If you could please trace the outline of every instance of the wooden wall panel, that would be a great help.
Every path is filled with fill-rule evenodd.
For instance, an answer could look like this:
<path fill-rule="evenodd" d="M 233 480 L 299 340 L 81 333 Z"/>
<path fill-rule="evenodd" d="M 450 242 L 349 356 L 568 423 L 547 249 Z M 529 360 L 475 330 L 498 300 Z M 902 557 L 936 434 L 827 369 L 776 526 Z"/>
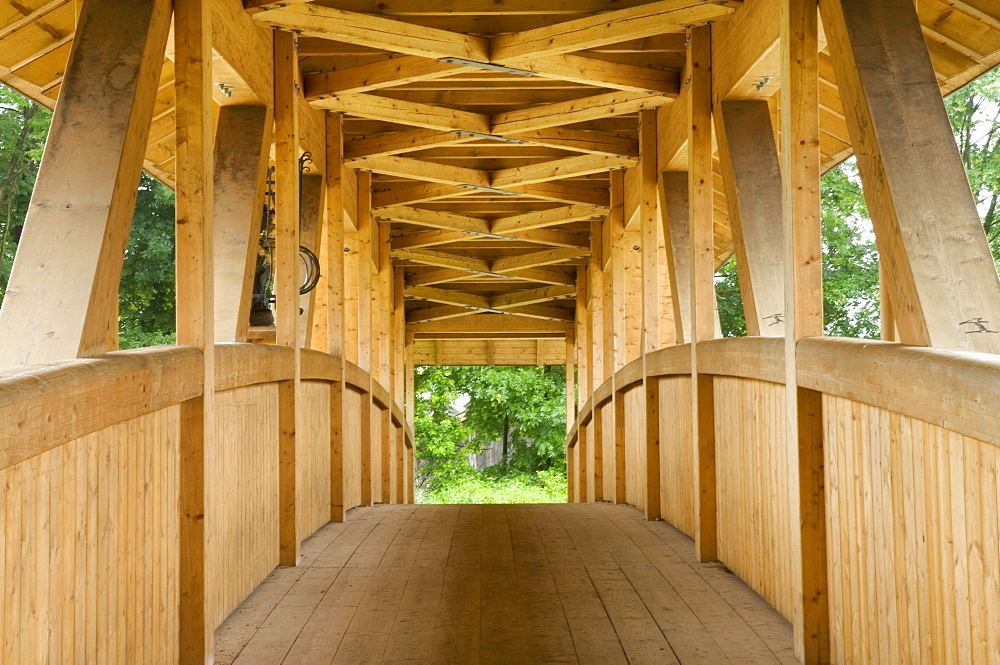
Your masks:
<path fill-rule="evenodd" d="M 613 501 L 615 497 L 615 440 L 614 405 L 611 400 L 600 407 L 603 411 L 601 420 L 603 428 L 602 442 L 603 484 L 603 496 L 605 501 Z"/>
<path fill-rule="evenodd" d="M 690 383 L 690 376 L 679 376 L 660 379 L 660 487 L 661 517 L 693 538 L 695 525 L 694 494 L 694 453 L 691 435 L 692 417 Z"/>
<path fill-rule="evenodd" d="M 322 381 L 302 381 L 300 397 L 302 405 L 296 469 L 297 477 L 297 528 L 300 540 L 304 540 L 329 521 L 330 515 L 329 501 L 330 493 L 330 411 L 329 406 L 330 384 Z"/>
<path fill-rule="evenodd" d="M 382 496 L 382 465 L 383 461 L 382 446 L 383 420 L 382 411 L 379 407 L 372 405 L 370 413 L 371 431 L 370 442 L 370 460 L 371 504 L 384 503 Z"/>
<path fill-rule="evenodd" d="M 359 417 L 362 401 L 366 396 L 350 388 L 345 388 L 343 395 L 344 408 L 343 431 L 343 456 L 344 506 L 345 510 L 361 505 L 361 451 L 360 447 L 361 425 Z"/>
<path fill-rule="evenodd" d="M 645 408 L 644 391 L 641 385 L 625 392 L 625 451 L 626 473 L 626 502 L 642 510 L 645 509 L 646 464 L 645 459 Z"/>
<path fill-rule="evenodd" d="M 0 607 L 0 663 L 131 663 L 172 664 L 178 662 L 177 623 L 178 585 L 175 569 L 178 555 L 178 447 L 179 407 L 173 406 L 106 428 L 0 471 Z"/>
<path fill-rule="evenodd" d="M 215 402 L 216 415 L 215 448 L 209 455 L 208 505 L 207 523 L 208 535 L 207 569 L 213 572 L 208 584 L 209 617 L 218 625 L 239 605 L 278 564 L 278 386 L 273 383 L 247 386 L 216 393 Z"/>
<path fill-rule="evenodd" d="M 824 396 L 828 543 L 833 654 L 835 662 L 844 664 L 925 663 L 996 663 L 1000 655 L 1000 482 L 1000 448 L 906 416 L 838 397 Z"/>
<path fill-rule="evenodd" d="M 716 462 L 718 501 L 718 554 L 720 560 L 787 618 L 791 618 L 793 609 L 792 516 L 790 512 L 789 457 L 785 420 L 786 406 L 783 385 L 761 381 L 730 377 L 715 377 Z"/>

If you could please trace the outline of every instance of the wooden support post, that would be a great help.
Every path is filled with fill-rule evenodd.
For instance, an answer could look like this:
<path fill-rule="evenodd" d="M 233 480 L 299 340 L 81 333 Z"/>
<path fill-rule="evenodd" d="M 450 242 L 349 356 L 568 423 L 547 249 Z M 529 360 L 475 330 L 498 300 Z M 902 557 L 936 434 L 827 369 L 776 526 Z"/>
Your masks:
<path fill-rule="evenodd" d="M 212 133 L 213 127 L 211 93 L 211 8 L 205 0 L 175 0 L 175 17 L 176 155 L 176 253 L 177 343 L 203 349 L 203 395 L 180 404 L 179 540 L 178 584 L 179 588 L 179 661 L 185 665 L 199 665 L 213 662 L 215 620 L 209 614 L 206 575 L 208 530 L 206 497 L 208 469 L 214 429 L 214 336 L 213 268 Z M 122 14 L 113 12 L 116 32 L 123 32 Z M 169 7 L 162 7 L 166 14 L 164 21 L 169 23 Z M 85 3 L 85 15 L 91 3 Z"/>
<path fill-rule="evenodd" d="M 914 4 L 885 0 L 865 2 L 826 0 L 820 3 L 846 119 L 875 230 L 881 261 L 885 263 L 901 343 L 993 353 L 1000 353 L 1000 283 L 943 100 Z"/>
<path fill-rule="evenodd" d="M 407 421 L 412 432 L 415 425 L 415 378 L 414 355 L 414 333 L 411 331 L 405 331 L 405 349 L 406 363 L 405 390 L 406 396 L 405 400 Z"/>
<path fill-rule="evenodd" d="M 795 599 L 792 618 L 796 654 L 808 665 L 830 663 L 830 648 L 825 519 L 823 428 L 820 394 L 797 386 L 796 344 L 802 338 L 823 335 L 818 56 L 818 13 L 816 0 L 784 0 L 781 24 L 781 86 L 783 218 L 785 257 L 786 396 L 793 526 L 798 527 L 793 536 L 792 558 Z"/>
<path fill-rule="evenodd" d="M 358 204 L 357 214 L 358 228 L 356 235 L 357 241 L 357 325 L 356 329 L 357 341 L 357 365 L 367 371 L 372 372 L 372 326 L 373 322 L 372 277 L 373 262 L 371 260 L 372 245 L 371 238 L 371 226 L 375 223 L 371 215 L 371 172 L 357 172 L 358 190 L 357 196 Z"/>
<path fill-rule="evenodd" d="M 614 452 L 615 490 L 614 503 L 619 504 L 627 503 L 627 492 L 625 446 L 625 426 L 626 414 L 624 392 L 617 392 L 617 386 L 613 385 L 614 441 Z"/>
<path fill-rule="evenodd" d="M 721 101 L 716 107 L 714 118 L 735 249 L 740 288 L 748 335 L 784 336 L 783 245 L 781 223 L 781 175 L 768 101 L 762 100 Z"/>
<path fill-rule="evenodd" d="M 590 376 L 591 382 L 590 395 L 605 381 L 605 349 L 606 339 L 612 336 L 605 334 L 605 298 L 604 286 L 605 280 L 602 266 L 603 262 L 602 232 L 600 220 L 591 222 L 591 258 L 587 272 L 589 280 L 588 285 L 589 304 L 588 313 L 588 326 L 591 333 L 588 348 L 588 364 L 591 368 Z"/>
<path fill-rule="evenodd" d="M 359 435 L 359 443 L 361 454 L 361 505 L 366 506 L 372 505 L 372 465 L 371 461 L 372 445 L 371 419 L 374 406 L 369 385 L 369 389 L 362 393 L 360 399 L 360 408 L 358 416 L 360 420 Z"/>
<path fill-rule="evenodd" d="M 898 341 L 898 335 L 896 329 L 895 318 L 893 312 L 889 287 L 887 283 L 889 277 L 884 263 L 880 262 L 879 271 L 880 318 L 880 339 L 887 341 Z"/>
<path fill-rule="evenodd" d="M 340 114 L 327 114 L 326 123 L 327 146 L 325 175 L 326 181 L 326 242 L 328 250 L 325 265 L 326 307 L 326 351 L 331 355 L 342 360 L 344 355 L 344 251 L 344 220 L 342 166 L 343 144 L 343 120 Z M 344 413 L 343 408 L 344 382 L 342 378 L 330 384 L 330 522 L 343 522 L 345 515 L 344 499 L 343 438 Z"/>
<path fill-rule="evenodd" d="M 572 503 L 577 502 L 576 490 L 577 480 L 577 475 L 575 459 L 576 455 L 575 444 L 572 446 L 567 445 L 565 453 L 567 462 L 567 502 Z"/>
<path fill-rule="evenodd" d="M 576 346 L 575 359 L 577 370 L 577 398 L 581 406 L 585 403 L 589 396 L 591 384 L 590 378 L 590 368 L 587 363 L 588 359 L 587 349 L 591 339 L 590 331 L 587 326 L 588 316 L 588 307 L 587 270 L 585 266 L 578 266 L 576 274 L 577 293 L 575 317 L 575 338 Z"/>
<path fill-rule="evenodd" d="M 0 315 L 0 368 L 100 355 L 117 347 L 119 283 L 170 23 L 170 3 L 162 0 L 84 2 L 77 35 L 64 75 L 60 95 Z M 100 83 L 114 80 L 114 87 Z"/>
<path fill-rule="evenodd" d="M 705 384 L 697 370 L 697 342 L 715 338 L 714 243 L 714 193 L 712 155 L 711 50 L 711 32 L 708 26 L 692 28 L 688 55 L 691 74 L 691 84 L 689 88 L 690 120 L 688 139 L 691 266 L 690 274 L 691 292 L 691 311 L 692 420 L 695 424 L 714 417 L 702 389 Z M 700 427 L 694 427 L 693 432 L 695 475 L 695 547 L 698 561 L 707 562 L 717 560 L 717 511 L 714 433 L 710 435 Z"/>
<path fill-rule="evenodd" d="M 294 355 L 294 376 L 289 385 L 282 384 L 279 388 L 279 511 L 280 565 L 297 566 L 299 554 L 296 512 L 296 467 L 297 413 L 300 383 L 299 312 L 299 288 L 301 282 L 299 272 L 299 165 L 298 122 L 296 109 L 297 59 L 294 34 L 276 30 L 274 37 L 275 193 L 275 259 L 276 339 L 278 344 L 292 348 Z"/>
<path fill-rule="evenodd" d="M 616 321 L 615 314 L 613 258 L 614 249 L 611 234 L 611 217 L 607 216 L 602 223 L 602 266 L 601 287 L 600 291 L 602 320 L 600 341 L 601 347 L 600 352 L 603 371 L 599 378 L 601 383 L 610 379 L 615 369 L 615 329 Z M 618 171 L 611 174 L 614 180 L 614 173 L 622 173 Z"/>
<path fill-rule="evenodd" d="M 261 221 L 261 208 L 273 129 L 271 107 L 234 105 L 219 108 L 214 151 L 214 247 L 215 339 L 219 342 L 246 342 Z"/>
<path fill-rule="evenodd" d="M 643 385 L 645 401 L 644 421 L 645 427 L 645 463 L 646 473 L 645 484 L 646 488 L 645 503 L 645 519 L 650 520 L 659 519 L 661 513 L 660 500 L 660 463 L 659 421 L 660 383 L 659 378 L 646 376 L 644 370 L 644 378 Z"/>
<path fill-rule="evenodd" d="M 639 113 L 640 178 L 639 183 L 640 190 L 639 209 L 641 228 L 642 313 L 642 354 L 658 349 L 660 320 L 659 303 L 659 276 L 657 200 L 657 183 L 659 175 L 657 167 L 657 126 L 655 110 L 646 110 Z"/>
<path fill-rule="evenodd" d="M 391 469 L 392 448 L 395 428 L 391 419 L 391 406 L 387 405 L 385 409 L 381 409 L 380 417 L 381 421 L 381 465 L 380 492 L 381 502 L 385 504 L 391 503 L 392 482 Z"/>
<path fill-rule="evenodd" d="M 373 221 L 372 225 L 378 232 L 378 243 L 379 265 L 377 286 L 378 314 L 377 320 L 373 325 L 377 325 L 376 336 L 378 343 L 378 374 L 380 383 L 392 394 L 393 348 L 394 295 L 393 291 L 394 283 L 393 269 L 390 260 L 390 224 L 377 224 Z"/>
<path fill-rule="evenodd" d="M 660 210 L 664 232 L 669 275 L 672 292 L 672 302 L 677 345 L 691 341 L 690 324 L 691 318 L 691 266 L 689 196 L 689 177 L 687 172 L 662 172 L 660 182 Z"/>
<path fill-rule="evenodd" d="M 324 175 L 316 173 L 304 173 L 301 178 L 299 221 L 299 242 L 301 246 L 319 255 L 320 251 L 320 236 L 322 229 L 321 221 L 325 218 L 323 197 L 325 193 Z M 302 313 L 299 317 L 299 345 L 305 348 L 312 348 L 313 323 L 315 319 L 318 288 L 299 296 L 299 306 Z"/>
<path fill-rule="evenodd" d="M 393 319 L 392 334 L 393 356 L 392 372 L 393 376 L 392 385 L 393 399 L 395 403 L 401 407 L 405 404 L 405 382 L 407 365 L 405 343 L 405 327 L 404 274 L 403 269 L 394 270 L 393 281 Z"/>
<path fill-rule="evenodd" d="M 603 455 L 603 408 L 595 406 L 592 413 L 589 429 L 593 434 L 593 457 L 594 461 L 592 471 L 594 486 L 593 501 L 598 502 L 604 500 L 603 485 L 604 468 Z"/>
<path fill-rule="evenodd" d="M 566 427 L 567 431 L 571 430 L 576 418 L 577 411 L 576 404 L 575 367 L 576 344 L 574 332 L 571 330 L 567 332 L 565 347 L 565 387 L 566 409 Z"/>
<path fill-rule="evenodd" d="M 612 305 L 611 309 L 613 321 L 612 334 L 612 351 L 613 355 L 612 374 L 627 365 L 626 348 L 627 327 L 626 306 L 626 286 L 625 255 L 627 251 L 624 223 L 624 170 L 611 171 L 610 192 L 610 201 L 611 209 L 606 223 L 610 225 L 610 235 L 612 256 L 611 265 Z"/>
<path fill-rule="evenodd" d="M 588 465 L 587 426 L 581 425 L 578 429 L 578 433 L 576 446 L 577 456 L 577 501 L 581 503 L 588 503 Z"/>

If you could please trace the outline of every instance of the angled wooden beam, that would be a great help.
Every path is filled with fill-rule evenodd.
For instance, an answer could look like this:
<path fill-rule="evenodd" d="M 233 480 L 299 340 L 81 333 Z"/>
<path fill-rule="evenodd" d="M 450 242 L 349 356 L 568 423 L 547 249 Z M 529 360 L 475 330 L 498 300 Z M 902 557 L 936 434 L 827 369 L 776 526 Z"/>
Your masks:
<path fill-rule="evenodd" d="M 784 336 L 783 236 L 780 222 L 782 201 L 780 167 L 768 103 L 762 100 L 734 100 L 720 102 L 714 115 L 718 147 L 726 189 L 730 223 L 732 228 L 743 307 L 749 335 Z"/>
<path fill-rule="evenodd" d="M 571 322 L 575 320 L 575 315 L 573 310 L 561 307 L 555 307 L 540 305 L 523 305 L 521 306 L 512 306 L 504 309 L 504 313 L 513 315 L 545 320 Z"/>
<path fill-rule="evenodd" d="M 689 178 L 686 172 L 665 172 L 661 174 L 659 195 L 661 220 L 663 226 L 668 266 L 669 279 L 672 289 L 672 301 L 677 343 L 682 344 L 690 341 L 691 288 L 690 275 L 690 257 Z"/>
<path fill-rule="evenodd" d="M 1000 352 L 1000 322 L 1000 282 L 937 83 L 916 10 L 912 6 L 876 0 L 865 5 L 824 1 L 821 6 L 844 108 L 876 234 L 879 253 L 890 274 L 891 300 L 901 343 L 995 353 Z M 871 40 L 888 40 L 873 49 Z"/>
<path fill-rule="evenodd" d="M 510 334 L 523 332 L 544 334 L 548 333 L 565 334 L 570 326 L 565 322 L 548 321 L 491 313 L 480 313 L 471 315 L 447 320 L 418 323 L 408 327 L 416 334 L 425 335 L 429 334 L 472 333 L 478 336 L 493 334 Z"/>
<path fill-rule="evenodd" d="M 214 152 L 214 251 L 215 339 L 219 341 L 246 341 L 252 294 L 252 283 L 256 264 L 260 226 L 260 210 L 271 142 L 273 123 L 269 107 L 233 105 L 219 108 Z"/>
<path fill-rule="evenodd" d="M 546 77 L 600 87 L 640 93 L 664 95 L 676 95 L 679 90 L 679 76 L 674 72 L 613 62 L 575 55 L 563 54 L 546 57 L 529 59 L 521 63 L 519 67 Z"/>
<path fill-rule="evenodd" d="M 392 257 L 397 259 L 411 261 L 425 265 L 462 270 L 475 273 L 492 273 L 489 261 L 475 257 L 461 256 L 445 252 L 429 250 L 398 250 L 392 252 Z"/>
<path fill-rule="evenodd" d="M 420 272 L 407 278 L 405 283 L 407 288 L 413 288 L 457 281 L 466 280 L 470 277 L 468 271 L 445 268 L 438 270 Z"/>
<path fill-rule="evenodd" d="M 491 262 L 491 272 L 504 274 L 510 271 L 556 264 L 588 257 L 589 249 L 585 250 L 570 248 L 559 248 L 526 254 L 497 258 Z"/>
<path fill-rule="evenodd" d="M 478 190 L 449 184 L 435 183 L 428 183 L 374 193 L 372 197 L 372 207 L 378 214 L 383 208 L 426 202 L 463 196 L 473 193 Z"/>
<path fill-rule="evenodd" d="M 548 26 L 495 37 L 490 43 L 492 62 L 510 64 L 543 57 L 598 47 L 610 44 L 672 32 L 680 32 L 688 26 L 719 20 L 733 12 L 741 3 L 724 0 L 716 3 L 707 3 L 696 0 L 662 0 L 639 6 L 597 14 Z"/>
<path fill-rule="evenodd" d="M 520 132 L 515 136 L 518 139 L 545 146 L 565 149 L 588 154 L 607 155 L 638 160 L 638 145 L 635 140 L 605 132 L 566 129 L 558 127 L 546 129 Z"/>
<path fill-rule="evenodd" d="M 499 170 L 492 173 L 491 186 L 499 188 L 520 185 L 525 185 L 604 172 L 612 169 L 630 166 L 635 162 L 631 159 L 603 155 L 583 155 Z"/>
<path fill-rule="evenodd" d="M 510 232 L 525 231 L 578 221 L 600 218 L 605 214 L 604 210 L 595 206 L 583 205 L 571 205 L 563 207 L 532 212 L 496 219 L 490 225 L 490 232 L 496 234 L 502 234 Z"/>
<path fill-rule="evenodd" d="M 608 192 L 596 189 L 551 182 L 528 185 L 518 185 L 505 188 L 522 196 L 555 202 L 585 205 L 607 209 L 609 201 Z"/>
<path fill-rule="evenodd" d="M 351 159 L 401 154 L 436 147 L 455 145 L 477 140 L 477 138 L 464 135 L 451 131 L 444 131 L 433 129 L 415 129 L 350 140 L 345 143 L 345 159 Z"/>
<path fill-rule="evenodd" d="M 392 250 L 414 249 L 439 245 L 460 241 L 467 240 L 474 236 L 466 232 L 460 231 L 432 230 L 406 234 L 396 237 L 391 240 L 391 246 Z"/>
<path fill-rule="evenodd" d="M 316 108 L 346 113 L 361 117 L 447 132 L 458 130 L 476 133 L 491 133 L 491 121 L 488 116 L 426 104 L 382 97 L 373 94 L 359 93 L 323 98 L 310 103 Z"/>
<path fill-rule="evenodd" d="M 558 286 L 545 287 L 518 291 L 495 296 L 490 300 L 491 308 L 496 309 L 503 309 L 525 305 L 537 304 L 554 300 L 574 297 L 576 293 L 576 287 Z"/>
<path fill-rule="evenodd" d="M 389 206 L 380 208 L 374 211 L 374 216 L 378 219 L 415 224 L 443 230 L 458 231 L 481 234 L 491 234 L 490 224 L 487 220 L 444 212 L 403 206 Z"/>
<path fill-rule="evenodd" d="M 431 287 L 417 287 L 405 289 L 404 294 L 407 299 L 424 300 L 437 303 L 482 309 L 490 309 L 492 306 L 490 297 L 448 289 L 443 289 Z"/>
<path fill-rule="evenodd" d="M 434 59 L 450 57 L 486 62 L 489 56 L 489 44 L 486 39 L 380 17 L 372 15 L 346 11 L 308 3 L 296 3 L 281 7 L 271 4 L 272 9 L 253 14 L 253 19 L 260 24 L 281 29 L 294 31 L 298 34 L 332 40 L 400 53 Z"/>
<path fill-rule="evenodd" d="M 546 284 L 558 286 L 576 286 L 576 281 L 575 276 L 565 272 L 543 268 L 522 268 L 518 269 L 509 269 L 504 272 L 504 276 L 514 278 Z"/>
<path fill-rule="evenodd" d="M 491 187 L 491 176 L 489 172 L 476 169 L 434 163 L 412 158 L 389 156 L 347 160 L 346 166 L 358 170 L 366 170 L 378 173 L 444 184 L 473 185 L 480 187 Z"/>
<path fill-rule="evenodd" d="M 480 310 L 460 306 L 444 305 L 440 306 L 409 310 L 406 314 L 406 321 L 407 325 L 457 318 L 477 314 Z"/>
<path fill-rule="evenodd" d="M 551 246 L 579 248 L 585 249 L 590 246 L 588 235 L 551 229 L 534 229 L 536 230 L 505 232 L 503 236 L 528 242 Z"/>
<path fill-rule="evenodd" d="M 613 92 L 593 96 L 496 114 L 492 118 L 492 128 L 491 133 L 514 136 L 520 133 L 577 123 L 603 118 L 634 113 L 640 110 L 659 107 L 672 103 L 673 97 L 668 95 L 650 95 L 646 93 L 624 92 Z"/>
<path fill-rule="evenodd" d="M 311 101 L 337 95 L 363 93 L 420 81 L 432 80 L 448 76 L 466 70 L 464 66 L 416 56 L 402 56 L 333 71 L 305 75 L 303 83 L 305 100 Z"/>
<path fill-rule="evenodd" d="M 57 106 L 0 315 L 0 327 L 6 341 L 0 348 L 0 368 L 103 354 L 117 348 L 119 283 L 170 23 L 170 5 L 148 0 L 141 2 L 90 2 L 84 6 Z M 113 89 L 96 86 L 94 81 L 119 81 Z"/>

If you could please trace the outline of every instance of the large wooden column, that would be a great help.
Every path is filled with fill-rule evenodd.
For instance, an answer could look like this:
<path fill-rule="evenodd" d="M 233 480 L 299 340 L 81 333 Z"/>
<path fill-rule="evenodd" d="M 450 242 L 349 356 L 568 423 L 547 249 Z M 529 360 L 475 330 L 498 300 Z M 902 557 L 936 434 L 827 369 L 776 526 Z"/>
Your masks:
<path fill-rule="evenodd" d="M 695 543 L 697 560 L 704 562 L 713 561 L 717 558 L 717 527 L 713 383 L 711 376 L 700 376 L 697 361 L 697 342 L 714 338 L 716 333 L 714 277 L 715 265 L 714 236 L 714 189 L 712 159 L 711 36 L 709 26 L 693 28 L 690 33 L 689 59 L 691 84 L 689 89 L 690 117 L 688 140 L 689 168 L 689 220 L 691 306 L 690 319 L 692 380 L 691 384 L 695 482 Z"/>
<path fill-rule="evenodd" d="M 818 61 L 818 16 L 816 0 L 783 0 L 781 27 L 781 107 L 782 137 L 781 160 L 783 199 L 782 211 L 785 258 L 786 395 L 793 529 L 793 568 L 796 600 L 792 620 L 797 654 L 807 664 L 824 664 L 830 662 L 824 492 L 822 394 L 797 387 L 796 345 L 800 338 L 823 335 L 823 324 Z"/>
<path fill-rule="evenodd" d="M 610 213 L 605 223 L 611 228 L 609 232 L 611 259 L 612 307 L 610 308 L 613 324 L 611 331 L 612 339 L 612 373 L 627 365 L 626 354 L 627 320 L 626 315 L 626 261 L 625 254 L 627 250 L 624 223 L 624 171 L 619 170 L 611 172 L 610 189 Z"/>
<path fill-rule="evenodd" d="M 576 394 L 576 382 L 575 378 L 576 366 L 576 346 L 575 333 L 571 330 L 567 332 L 565 343 L 565 391 L 566 413 L 566 426 L 567 432 L 572 429 L 574 423 L 577 415 Z"/>
<path fill-rule="evenodd" d="M 342 155 L 343 151 L 343 120 L 341 114 L 326 114 L 326 166 L 325 170 L 326 194 L 326 261 L 323 267 L 326 292 L 326 352 L 335 357 L 344 360 L 344 202 Z M 342 522 L 345 515 L 343 493 L 344 474 L 343 463 L 344 430 L 343 425 L 345 415 L 343 408 L 344 383 L 343 378 L 331 383 L 330 398 L 330 522 Z"/>
<path fill-rule="evenodd" d="M 691 291 L 690 270 L 690 255 L 689 177 L 687 172 L 662 172 L 660 180 L 660 211 L 664 232 L 669 276 L 672 292 L 672 302 L 676 340 L 677 345 L 690 342 Z"/>
<path fill-rule="evenodd" d="M 726 188 L 730 222 L 733 234 L 740 288 L 748 335 L 784 336 L 784 290 L 783 277 L 781 211 L 782 198 L 780 169 L 768 102 L 763 100 L 723 101 L 716 106 L 714 117 L 721 164 Z"/>
<path fill-rule="evenodd" d="M 214 146 L 214 250 L 215 340 L 221 342 L 246 342 L 261 221 L 261 208 L 273 131 L 273 119 L 270 107 L 255 105 L 223 106 L 219 111 Z"/>
<path fill-rule="evenodd" d="M 276 336 L 277 344 L 292 348 L 294 353 L 294 378 L 279 383 L 279 516 L 280 564 L 286 566 L 297 565 L 299 553 L 296 513 L 296 469 L 297 407 L 300 390 L 300 307 L 299 290 L 301 282 L 299 252 L 299 165 L 298 120 L 296 109 L 297 83 L 297 54 L 294 34 L 278 30 L 274 36 L 275 186 L 275 260 Z"/>
<path fill-rule="evenodd" d="M 178 587 L 179 594 L 179 661 L 184 665 L 199 665 L 213 661 L 215 625 L 208 613 L 206 553 L 211 524 L 207 524 L 206 482 L 214 429 L 214 409 L 213 188 L 211 70 L 211 7 L 207 0 L 176 0 L 174 30 L 175 47 L 176 127 L 176 331 L 178 344 L 195 346 L 203 351 L 203 395 L 180 404 L 179 533 Z M 119 23 L 115 30 L 125 32 Z"/>
<path fill-rule="evenodd" d="M 308 171 L 302 174 L 300 179 L 299 234 L 299 245 L 312 251 L 318 256 L 321 252 L 320 247 L 321 241 L 322 223 L 325 218 L 324 199 L 326 186 L 323 175 L 315 172 L 317 167 L 310 162 L 303 165 Z M 305 348 L 312 348 L 314 327 L 319 291 L 318 286 L 311 291 L 299 296 L 299 306 L 302 312 L 299 318 L 299 345 Z M 298 282 L 304 281 L 304 275 Z"/>
<path fill-rule="evenodd" d="M 170 23 L 170 2 L 163 0 L 93 0 L 83 3 L 77 31 L 9 283 L 0 313 L 0 368 L 104 354 L 117 346 L 118 288 Z"/>
<path fill-rule="evenodd" d="M 375 222 L 371 215 L 371 172 L 358 172 L 357 177 L 358 188 L 357 239 L 357 347 L 357 364 L 363 369 L 370 372 L 372 368 L 372 335 L 373 329 L 372 274 L 374 265 L 372 251 L 372 226 Z"/>
<path fill-rule="evenodd" d="M 880 257 L 887 270 L 889 291 L 900 339 L 902 343 L 995 353 L 1000 352 L 1000 283 L 941 95 L 914 5 L 900 0 L 825 0 L 820 4 L 850 134 L 875 230 Z"/>
<path fill-rule="evenodd" d="M 659 252 L 657 205 L 657 126 L 655 110 L 647 110 L 639 112 L 639 140 L 640 154 L 639 201 L 642 286 L 642 352 L 644 359 L 646 354 L 658 348 L 660 335 Z M 659 425 L 659 379 L 647 377 L 644 370 L 643 387 L 645 402 L 644 414 L 645 432 L 645 516 L 648 521 L 660 517 Z"/>

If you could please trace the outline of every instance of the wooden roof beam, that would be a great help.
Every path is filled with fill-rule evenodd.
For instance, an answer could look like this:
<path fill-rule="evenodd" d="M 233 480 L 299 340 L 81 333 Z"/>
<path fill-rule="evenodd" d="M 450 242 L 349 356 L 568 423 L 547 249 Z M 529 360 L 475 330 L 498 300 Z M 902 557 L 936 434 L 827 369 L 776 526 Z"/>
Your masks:
<path fill-rule="evenodd" d="M 593 86 L 647 94 L 676 95 L 679 90 L 679 76 L 674 72 L 567 54 L 562 54 L 541 58 L 527 60 L 518 66 L 546 77 Z"/>
<path fill-rule="evenodd" d="M 484 62 L 488 60 L 489 42 L 484 38 L 416 25 L 406 22 L 306 3 L 293 3 L 281 2 L 285 6 L 271 5 L 269 9 L 254 14 L 253 19 L 263 25 L 293 31 L 302 35 L 324 38 L 394 52 L 434 59 L 450 57 Z"/>
<path fill-rule="evenodd" d="M 557 264 L 589 257 L 589 250 L 570 248 L 559 248 L 532 253 L 498 258 L 492 261 L 490 272 L 500 274 L 508 273 L 513 270 L 520 270 Z"/>
<path fill-rule="evenodd" d="M 494 296 L 491 300 L 491 307 L 495 309 L 502 309 L 527 305 L 532 305 L 559 299 L 575 297 L 576 293 L 576 287 L 556 286 L 548 286 L 539 288 L 516 291 L 511 293 Z"/>
<path fill-rule="evenodd" d="M 617 168 L 623 168 L 634 165 L 637 160 L 603 155 L 583 155 L 500 170 L 493 172 L 490 185 L 497 188 L 538 183 L 605 172 Z"/>
<path fill-rule="evenodd" d="M 374 193 L 372 197 L 372 206 L 373 210 L 400 205 L 407 205 L 463 196 L 475 192 L 476 190 L 449 184 L 431 183 L 426 183 L 403 188 Z"/>
<path fill-rule="evenodd" d="M 544 227 L 578 221 L 597 219 L 603 217 L 606 211 L 598 207 L 586 205 L 571 205 L 564 207 L 526 213 L 502 218 L 494 220 L 490 226 L 490 232 L 496 234 L 544 228 Z"/>
<path fill-rule="evenodd" d="M 432 129 L 416 129 L 407 131 L 403 131 L 345 141 L 345 159 L 352 159 L 396 155 L 436 147 L 451 146 L 478 140 L 477 138 L 457 133 L 453 131 L 444 132 Z"/>
<path fill-rule="evenodd" d="M 490 41 L 491 62 L 508 64 L 608 45 L 619 42 L 671 32 L 681 32 L 688 26 L 721 19 L 733 12 L 742 3 L 725 0 L 709 4 L 701 0 L 660 0 L 648 4 L 594 15 L 540 28 L 495 37 Z"/>
<path fill-rule="evenodd" d="M 426 286 L 410 288 L 404 291 L 404 296 L 411 299 L 428 301 L 441 304 L 475 308 L 484 310 L 492 308 L 491 299 L 485 296 L 447 289 Z"/>
<path fill-rule="evenodd" d="M 463 66 L 416 56 L 403 56 L 333 71 L 304 75 L 304 94 L 307 101 L 312 101 L 336 95 L 363 93 L 420 81 L 432 80 L 445 77 L 463 70 Z"/>
<path fill-rule="evenodd" d="M 446 132 L 460 130 L 472 133 L 487 134 L 491 133 L 491 122 L 489 117 L 481 114 L 444 108 L 437 106 L 381 97 L 370 94 L 360 93 L 335 96 L 316 100 L 311 104 L 317 108 L 341 112 L 365 118 L 379 120 Z"/>
<path fill-rule="evenodd" d="M 416 249 L 446 244 L 470 239 L 472 236 L 468 233 L 460 231 L 453 231 L 433 230 L 406 234 L 393 238 L 390 245 L 392 250 Z"/>
<path fill-rule="evenodd" d="M 465 233 L 472 233 L 485 235 L 491 233 L 489 222 L 482 219 L 454 214 L 441 211 L 436 211 L 400 206 L 391 206 L 374 210 L 373 214 L 377 219 L 409 223 L 449 231 L 459 231 Z"/>
<path fill-rule="evenodd" d="M 480 310 L 460 306 L 446 305 L 416 309 L 410 310 L 406 312 L 406 323 L 410 324 L 443 320 L 477 314 Z"/>
<path fill-rule="evenodd" d="M 561 183 L 547 182 L 537 184 L 513 186 L 506 188 L 522 196 L 555 202 L 586 205 L 607 210 L 609 205 L 610 198 L 607 190 L 574 186 Z"/>
<path fill-rule="evenodd" d="M 602 118 L 633 113 L 670 104 L 676 95 L 650 95 L 645 93 L 625 92 L 614 92 L 497 114 L 492 117 L 491 133 L 509 136 L 515 136 L 520 133 L 594 120 Z"/>
<path fill-rule="evenodd" d="M 563 149 L 589 154 L 604 155 L 638 159 L 638 144 L 635 140 L 619 136 L 612 133 L 569 129 L 556 127 L 546 129 L 521 132 L 517 133 L 516 138 L 538 145 Z"/>
<path fill-rule="evenodd" d="M 411 158 L 388 156 L 372 157 L 350 160 L 345 165 L 352 169 L 371 171 L 383 174 L 415 179 L 437 183 L 459 185 L 472 185 L 478 187 L 488 187 L 492 185 L 490 172 L 476 169 L 433 163 Z"/>
<path fill-rule="evenodd" d="M 461 256 L 445 252 L 429 250 L 396 250 L 391 252 L 391 258 L 410 261 L 417 263 L 436 267 L 467 271 L 472 273 L 495 274 L 488 260 L 467 256 Z"/>

